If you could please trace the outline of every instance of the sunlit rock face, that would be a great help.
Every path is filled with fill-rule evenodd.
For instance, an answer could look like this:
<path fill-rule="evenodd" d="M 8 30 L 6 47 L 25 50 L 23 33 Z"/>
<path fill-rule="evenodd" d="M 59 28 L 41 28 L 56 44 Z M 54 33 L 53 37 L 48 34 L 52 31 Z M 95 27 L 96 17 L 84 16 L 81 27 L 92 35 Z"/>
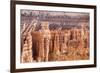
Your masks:
<path fill-rule="evenodd" d="M 21 49 L 21 63 L 39 62 L 57 61 L 62 61 L 79 60 L 85 60 L 89 59 L 89 52 L 90 48 L 89 46 L 90 42 L 89 37 L 90 37 L 89 30 L 89 16 L 88 12 L 87 14 L 82 13 L 78 15 L 78 13 L 70 13 L 60 12 L 56 13 L 58 12 L 40 11 L 32 11 L 30 15 L 24 14 L 21 15 Z"/>

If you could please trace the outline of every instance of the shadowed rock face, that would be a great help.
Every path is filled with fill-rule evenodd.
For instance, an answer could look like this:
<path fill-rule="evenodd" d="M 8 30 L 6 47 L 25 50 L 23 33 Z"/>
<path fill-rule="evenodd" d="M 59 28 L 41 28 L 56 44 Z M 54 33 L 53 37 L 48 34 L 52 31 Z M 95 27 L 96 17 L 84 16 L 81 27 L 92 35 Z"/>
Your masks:
<path fill-rule="evenodd" d="M 39 22 L 43 21 L 47 22 L 45 21 L 49 22 L 49 28 L 50 30 L 54 30 L 60 28 L 65 29 L 69 29 L 73 27 L 81 28 L 81 26 L 82 24 L 80 23 L 85 23 L 83 22 L 87 23 L 87 27 L 89 30 L 89 13 L 80 13 L 76 12 L 78 13 L 74 12 L 67 12 L 53 11 L 46 11 L 32 10 L 22 10 L 21 15 L 21 24 L 28 23 L 26 24 L 30 24 L 32 20 L 38 20 L 38 23 L 36 29 L 37 30 L 41 29 L 41 23 Z"/>

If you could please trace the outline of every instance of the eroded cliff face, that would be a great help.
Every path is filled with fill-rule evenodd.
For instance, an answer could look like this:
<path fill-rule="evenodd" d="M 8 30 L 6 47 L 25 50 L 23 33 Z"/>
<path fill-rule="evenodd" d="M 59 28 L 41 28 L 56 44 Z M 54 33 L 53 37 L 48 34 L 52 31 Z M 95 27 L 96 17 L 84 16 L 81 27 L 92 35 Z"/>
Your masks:
<path fill-rule="evenodd" d="M 89 59 L 90 42 L 89 42 L 90 37 L 90 33 L 89 28 L 90 30 L 89 23 L 89 13 L 70 12 L 57 11 L 53 11 L 37 10 L 36 10 L 21 10 L 21 61 L 22 63 L 39 62 L 56 61 L 62 61 L 79 60 L 85 60 Z"/>
<path fill-rule="evenodd" d="M 73 28 L 73 27 L 69 29 L 59 29 L 51 30 L 49 29 L 49 25 L 50 23 L 46 21 L 42 21 L 44 22 L 41 22 L 41 30 L 40 28 L 37 32 L 35 29 L 35 26 L 36 22 L 32 22 L 32 26 L 30 25 L 25 25 L 24 28 L 25 31 L 24 32 L 21 36 L 21 51 L 22 49 L 21 54 L 21 62 L 24 63 L 35 62 L 39 62 L 56 61 L 62 61 L 79 60 L 84 60 L 89 59 L 89 48 L 90 50 L 89 43 L 89 31 L 85 25 L 83 25 L 88 23 L 86 22 L 82 23 L 82 24 L 81 28 L 76 28 L 78 27 Z"/>

